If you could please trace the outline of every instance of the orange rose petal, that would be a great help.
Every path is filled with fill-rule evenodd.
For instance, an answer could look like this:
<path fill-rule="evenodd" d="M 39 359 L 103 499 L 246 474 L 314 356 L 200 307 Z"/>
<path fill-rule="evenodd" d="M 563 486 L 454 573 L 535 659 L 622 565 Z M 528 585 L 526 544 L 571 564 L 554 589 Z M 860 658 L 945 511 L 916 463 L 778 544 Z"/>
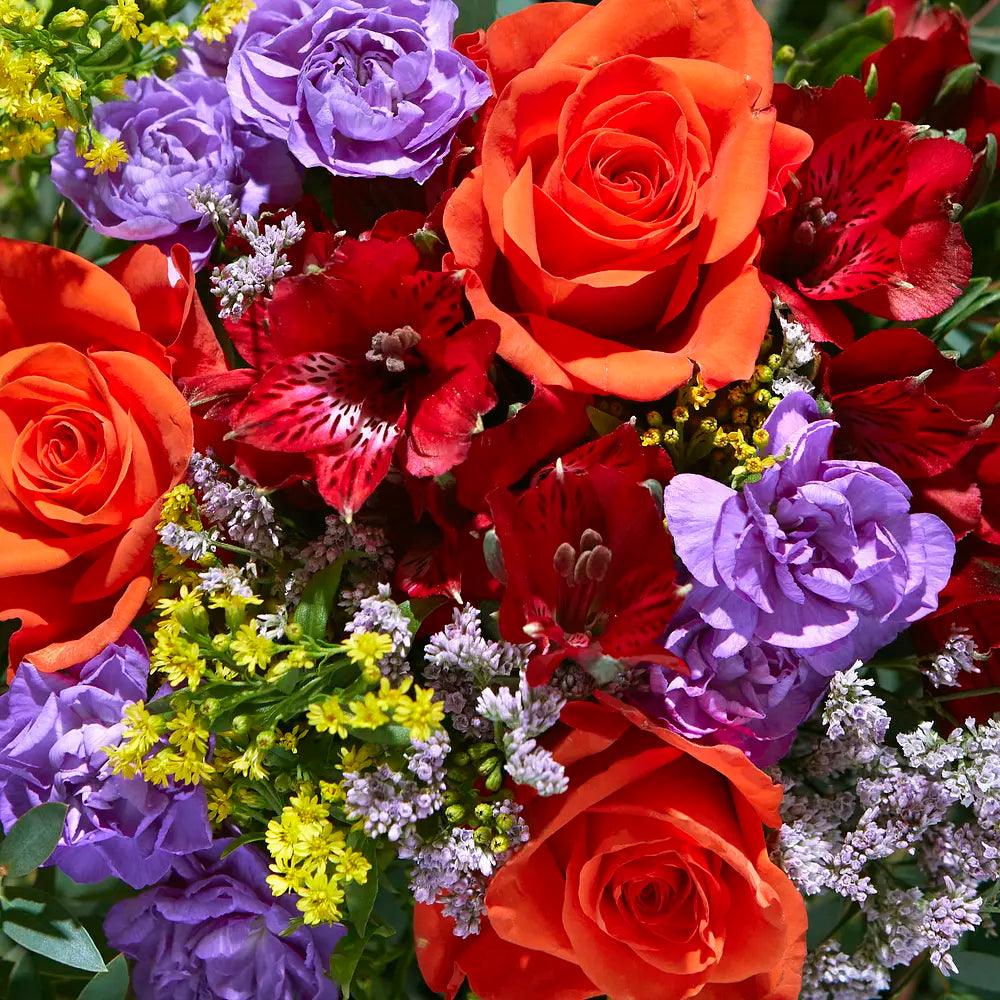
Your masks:
<path fill-rule="evenodd" d="M 485 31 L 484 47 L 488 62 L 488 71 L 496 94 L 500 95 L 513 76 L 536 65 L 547 49 L 573 25 L 589 13 L 589 8 L 584 4 L 573 2 L 547 2 L 542 5 L 530 5 L 495 21 Z"/>
<path fill-rule="evenodd" d="M 641 401 L 656 400 L 686 382 L 691 376 L 693 366 L 686 356 L 650 350 L 638 350 L 621 343 L 597 337 L 571 326 L 544 317 L 531 315 L 524 318 L 538 348 L 557 363 L 569 377 L 569 385 L 578 391 L 620 395 L 625 398 Z M 506 353 L 501 340 L 500 355 L 517 367 L 522 367 Z M 526 351 L 525 360 L 534 360 L 533 355 Z M 521 368 L 533 373 L 535 369 Z"/>
<path fill-rule="evenodd" d="M 143 331 L 165 348 L 172 364 L 172 372 L 175 377 L 187 377 L 213 374 L 226 369 L 225 356 L 196 294 L 194 272 L 189 251 L 179 243 L 172 248 L 169 258 L 158 248 L 150 244 L 140 244 L 130 248 L 104 268 L 128 291 L 136 309 L 138 320 Z"/>
<path fill-rule="evenodd" d="M 27 660 L 44 673 L 63 670 L 92 658 L 122 635 L 142 609 L 151 581 L 150 575 L 143 575 L 131 581 L 115 602 L 86 603 L 72 606 L 67 614 L 64 575 L 57 573 L 38 577 L 25 576 L 14 581 L 16 596 L 7 594 L 6 581 L 0 581 L 0 596 L 5 618 L 22 618 L 22 627 L 11 637 L 8 681 L 21 661 Z M 66 641 L 55 641 L 67 631 L 79 631 L 79 637 Z"/>
<path fill-rule="evenodd" d="M 491 300 L 477 274 L 470 272 L 467 278 L 466 295 L 477 318 L 493 320 L 499 325 L 501 333 L 498 354 L 516 368 L 530 375 L 542 384 L 570 389 L 576 387 L 570 377 L 542 346 L 533 338 L 528 328 L 516 318 L 498 308 Z"/>
<path fill-rule="evenodd" d="M 149 512 L 135 522 L 117 538 L 102 547 L 91 564 L 80 568 L 80 573 L 68 589 L 70 600 L 80 602 L 108 597 L 117 591 L 134 576 L 143 572 L 149 560 L 156 538 L 155 528 L 160 516 L 160 505 L 156 504 Z"/>
<path fill-rule="evenodd" d="M 782 825 L 778 811 L 783 789 L 757 767 L 738 749 L 730 746 L 706 746 L 694 743 L 657 724 L 638 708 L 626 704 L 602 692 L 597 692 L 595 696 L 600 703 L 621 714 L 635 726 L 657 737 L 717 771 L 731 782 L 751 804 L 763 824 L 775 830 Z"/>
<path fill-rule="evenodd" d="M 754 253 L 742 247 L 707 269 L 696 295 L 693 314 L 688 321 L 688 338 L 683 348 L 684 353 L 698 363 L 706 386 L 715 390 L 737 380 L 748 379 L 752 374 L 761 343 L 766 332 L 771 312 L 771 301 L 761 282 L 758 270 L 747 261 Z M 747 242 L 755 246 L 759 239 L 755 235 Z"/>
<path fill-rule="evenodd" d="M 813 149 L 813 140 L 805 131 L 781 122 L 776 122 L 773 136 L 769 167 L 768 191 L 761 217 L 766 218 L 782 210 L 786 204 L 784 189 L 791 175 L 809 156 Z"/>
<path fill-rule="evenodd" d="M 85 352 L 90 346 L 119 346 L 131 350 L 141 348 L 143 340 L 135 307 L 127 292 L 111 275 L 79 256 L 41 244 L 0 238 L 0 354 L 17 347 L 46 342 L 61 342 Z M 152 354 L 163 354 L 153 346 Z"/>
<path fill-rule="evenodd" d="M 458 187 L 447 202 L 443 215 L 443 225 L 452 252 L 445 257 L 445 267 L 453 269 L 469 268 L 485 276 L 491 275 L 498 248 L 491 238 L 483 200 L 483 185 L 482 168 L 476 168 Z"/>
<path fill-rule="evenodd" d="M 648 56 L 675 56 L 709 60 L 749 76 L 766 88 L 761 95 L 765 105 L 770 99 L 770 84 L 773 79 L 771 35 L 766 23 L 750 0 L 673 0 L 669 4 L 659 0 L 603 0 L 589 14 L 563 33 L 539 61 L 539 67 L 556 63 L 605 62 L 630 52 Z"/>

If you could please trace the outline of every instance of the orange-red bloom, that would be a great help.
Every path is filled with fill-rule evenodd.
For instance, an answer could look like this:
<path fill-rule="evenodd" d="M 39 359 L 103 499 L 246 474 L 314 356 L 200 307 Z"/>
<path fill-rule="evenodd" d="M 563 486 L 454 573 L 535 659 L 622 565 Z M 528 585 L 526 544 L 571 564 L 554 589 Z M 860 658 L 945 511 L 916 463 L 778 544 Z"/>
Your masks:
<path fill-rule="evenodd" d="M 192 450 L 192 424 L 188 407 L 169 377 L 171 358 L 184 352 L 163 329 L 164 311 L 158 311 L 160 328 L 146 333 L 138 317 L 142 307 L 114 277 L 74 255 L 34 244 L 0 240 L 0 451 L 6 458 L 0 465 L 0 620 L 20 619 L 22 624 L 9 643 L 11 666 L 26 658 L 42 670 L 58 670 L 87 659 L 121 635 L 141 609 L 150 583 L 150 559 L 162 495 L 182 478 Z M 175 318 L 186 328 L 194 313 L 187 287 L 178 275 L 158 299 L 164 307 L 176 302 Z M 132 276 L 153 296 L 152 270 L 167 280 L 166 258 L 160 255 Z"/>
<path fill-rule="evenodd" d="M 750 375 L 771 309 L 757 273 L 758 218 L 780 206 L 780 186 L 812 146 L 804 132 L 776 123 L 771 101 L 771 34 L 750 0 L 604 0 L 595 8 L 573 3 L 539 3 L 495 22 L 479 39 L 460 41 L 489 72 L 496 93 L 481 140 L 481 162 L 448 202 L 444 222 L 455 266 L 473 271 L 467 291 L 477 316 L 502 325 L 501 357 L 544 384 L 652 401 L 689 379 L 694 361 L 713 388 Z"/>
<path fill-rule="evenodd" d="M 574 702 L 563 710 L 564 735 L 552 750 L 571 781 L 567 795 L 527 801 L 524 812 L 532 837 L 495 875 L 486 896 L 488 921 L 478 936 L 458 940 L 437 906 L 417 906 L 415 930 L 420 966 L 430 987 L 454 997 L 464 977 L 482 1000 L 583 1000 L 605 993 L 619 1000 L 648 1000 L 652 997 L 710 1000 L 797 1000 L 805 951 L 805 904 L 789 880 L 768 858 L 764 827 L 778 827 L 781 791 L 739 751 L 729 747 L 700 747 L 652 723 L 641 712 L 601 695 L 602 704 Z"/>

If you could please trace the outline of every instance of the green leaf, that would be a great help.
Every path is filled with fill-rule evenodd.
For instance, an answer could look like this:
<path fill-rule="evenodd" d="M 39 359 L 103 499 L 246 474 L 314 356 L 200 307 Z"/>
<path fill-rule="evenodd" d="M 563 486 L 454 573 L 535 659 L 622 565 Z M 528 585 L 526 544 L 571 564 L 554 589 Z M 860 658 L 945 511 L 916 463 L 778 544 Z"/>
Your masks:
<path fill-rule="evenodd" d="M 375 729 L 369 730 L 352 730 L 351 735 L 355 738 L 364 742 L 373 743 L 388 746 L 408 746 L 410 742 L 410 732 L 408 728 L 400 725 L 392 724 L 386 724 Z"/>
<path fill-rule="evenodd" d="M 47 803 L 35 807 L 19 818 L 0 845 L 0 865 L 9 877 L 24 877 L 48 860 L 56 846 L 63 830 L 67 808 L 64 803 Z"/>
<path fill-rule="evenodd" d="M 349 883 L 345 891 L 345 901 L 349 920 L 360 935 L 364 935 L 379 887 L 379 870 L 377 864 L 375 842 L 369 839 L 363 844 L 362 851 L 371 865 L 366 883 L 359 885 L 353 882 Z"/>
<path fill-rule="evenodd" d="M 93 972 L 106 972 L 106 967 L 96 946 L 85 928 L 65 910 L 58 900 L 39 890 L 26 888 L 9 891 L 0 913 L 0 929 L 10 938 L 28 950 L 65 965 Z"/>
<path fill-rule="evenodd" d="M 952 955 L 959 970 L 951 977 L 966 986 L 987 991 L 995 991 L 1000 983 L 1000 957 L 981 952 L 968 951 L 964 952 L 953 952 Z"/>
<path fill-rule="evenodd" d="M 312 576 L 305 586 L 293 617 L 294 622 L 301 625 L 306 635 L 312 638 L 322 640 L 325 635 L 331 609 L 336 597 L 346 561 L 361 554 L 351 551 L 340 556 L 332 563 Z"/>
<path fill-rule="evenodd" d="M 587 415 L 593 428 L 599 436 L 604 436 L 611 433 L 624 422 L 623 420 L 611 414 L 592 406 L 586 406 Z"/>
<path fill-rule="evenodd" d="M 476 31 L 481 28 L 486 29 L 496 18 L 496 11 L 495 0 L 461 0 L 459 7 L 460 11 L 455 30 L 456 34 Z"/>
<path fill-rule="evenodd" d="M 884 6 L 872 14 L 834 31 L 828 35 L 800 49 L 794 62 L 788 67 L 784 82 L 794 86 L 808 82 L 811 86 L 832 86 L 841 75 L 857 75 L 865 58 L 893 39 L 893 16 L 890 8 Z"/>
<path fill-rule="evenodd" d="M 123 955 L 119 955 L 108 964 L 107 971 L 98 974 L 87 984 L 79 995 L 78 1000 L 125 1000 L 129 984 L 129 976 L 127 963 Z"/>
<path fill-rule="evenodd" d="M 248 833 L 240 836 L 231 841 L 223 850 L 219 859 L 224 859 L 245 844 L 254 842 L 265 841 L 265 833 Z"/>
<path fill-rule="evenodd" d="M 8 996 L 17 1000 L 50 1000 L 51 992 L 47 983 L 39 978 L 37 964 L 30 953 L 23 952 L 11 972 L 8 982 Z"/>
<path fill-rule="evenodd" d="M 439 595 L 426 598 L 415 598 L 405 601 L 399 606 L 401 612 L 408 620 L 410 635 L 415 635 L 424 619 L 435 610 L 447 602 L 449 598 Z"/>
<path fill-rule="evenodd" d="M 991 289 L 992 279 L 985 276 L 971 279 L 968 287 L 955 303 L 939 316 L 932 327 L 933 338 L 937 340 L 975 315 L 1000 300 L 1000 289 Z"/>
<path fill-rule="evenodd" d="M 343 1000 L 350 1000 L 350 987 L 359 962 L 368 939 L 358 934 L 350 928 L 347 933 L 338 943 L 331 959 L 331 975 L 335 982 L 340 985 Z"/>

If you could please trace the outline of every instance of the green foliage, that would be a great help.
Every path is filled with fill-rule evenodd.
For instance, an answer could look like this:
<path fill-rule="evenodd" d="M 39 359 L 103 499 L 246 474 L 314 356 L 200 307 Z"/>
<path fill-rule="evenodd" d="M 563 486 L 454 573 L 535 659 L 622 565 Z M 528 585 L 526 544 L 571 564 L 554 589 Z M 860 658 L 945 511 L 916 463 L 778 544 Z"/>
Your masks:
<path fill-rule="evenodd" d="M 67 911 L 57 899 L 37 889 L 23 888 L 7 891 L 0 917 L 0 928 L 7 937 L 28 950 L 65 965 L 93 972 L 104 972 L 106 967 L 98 949 L 83 925 Z"/>
<path fill-rule="evenodd" d="M 352 558 L 358 557 L 362 554 L 352 551 L 342 555 L 329 565 L 314 575 L 307 583 L 294 614 L 294 622 L 302 626 L 305 635 L 313 639 L 321 640 L 325 638 L 331 609 L 339 592 L 340 584 L 345 565 Z"/>
<path fill-rule="evenodd" d="M 815 86 L 830 86 L 842 75 L 857 75 L 865 58 L 892 39 L 893 34 L 891 10 L 882 8 L 874 13 L 834 31 L 804 46 L 786 71 L 785 82 L 791 85 L 806 83 Z"/>
<path fill-rule="evenodd" d="M 63 830 L 67 807 L 61 803 L 46 803 L 32 809 L 18 820 L 0 844 L 0 871 L 4 876 L 16 878 L 26 876 L 48 860 L 56 846 Z"/>
<path fill-rule="evenodd" d="M 125 958 L 120 955 L 108 963 L 106 971 L 98 973 L 84 988 L 77 1000 L 125 1000 L 129 985 L 128 967 Z"/>

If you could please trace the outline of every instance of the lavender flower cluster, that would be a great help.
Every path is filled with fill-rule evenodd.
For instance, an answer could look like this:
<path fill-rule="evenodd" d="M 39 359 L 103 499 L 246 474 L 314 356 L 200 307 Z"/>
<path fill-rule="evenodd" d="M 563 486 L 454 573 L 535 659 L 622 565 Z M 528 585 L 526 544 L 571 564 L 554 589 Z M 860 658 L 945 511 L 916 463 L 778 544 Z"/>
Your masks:
<path fill-rule="evenodd" d="M 283 542 L 283 534 L 276 520 L 273 506 L 266 496 L 248 480 L 240 475 L 233 484 L 224 476 L 212 453 L 202 454 L 195 452 L 191 459 L 188 477 L 197 494 L 199 513 L 204 522 L 216 526 L 233 543 L 268 558 L 276 554 Z"/>
<path fill-rule="evenodd" d="M 929 721 L 896 737 L 894 746 L 886 743 L 890 720 L 882 700 L 872 692 L 873 681 L 860 675 L 857 665 L 833 678 L 823 713 L 825 736 L 813 738 L 810 753 L 788 757 L 780 776 L 785 792 L 778 856 L 783 868 L 805 896 L 831 892 L 850 902 L 865 919 L 867 930 L 859 948 L 848 957 L 833 940 L 809 956 L 802 996 L 807 1000 L 872 1000 L 889 984 L 888 969 L 909 963 L 926 951 L 934 965 L 946 974 L 958 971 L 950 954 L 964 934 L 982 925 L 985 888 L 1000 876 L 1000 720 L 980 725 L 972 721 L 943 738 Z M 898 865 L 915 865 L 921 874 L 919 887 L 904 888 L 893 873 Z"/>
<path fill-rule="evenodd" d="M 358 632 L 374 632 L 389 636 L 393 644 L 391 652 L 383 657 L 379 664 L 384 676 L 397 681 L 409 672 L 408 656 L 412 640 L 411 621 L 390 597 L 389 584 L 379 583 L 377 594 L 362 598 L 357 611 L 345 627 L 345 632 L 351 634 Z"/>
<path fill-rule="evenodd" d="M 451 722 L 457 732 L 484 738 L 492 736 L 493 728 L 490 720 L 477 711 L 477 700 L 494 679 L 518 677 L 525 666 L 530 647 L 489 640 L 483 634 L 479 613 L 473 605 L 466 605 L 454 612 L 453 621 L 429 639 L 424 652 L 424 677 L 443 701 Z"/>
<path fill-rule="evenodd" d="M 292 266 L 284 252 L 305 237 L 305 227 L 292 212 L 281 220 L 280 224 L 261 224 L 253 217 L 234 225 L 234 234 L 249 243 L 251 252 L 223 266 L 214 269 L 211 276 L 212 293 L 219 299 L 219 316 L 223 319 L 239 320 L 247 308 L 259 297 L 272 294 L 276 281 L 290 273 Z"/>

